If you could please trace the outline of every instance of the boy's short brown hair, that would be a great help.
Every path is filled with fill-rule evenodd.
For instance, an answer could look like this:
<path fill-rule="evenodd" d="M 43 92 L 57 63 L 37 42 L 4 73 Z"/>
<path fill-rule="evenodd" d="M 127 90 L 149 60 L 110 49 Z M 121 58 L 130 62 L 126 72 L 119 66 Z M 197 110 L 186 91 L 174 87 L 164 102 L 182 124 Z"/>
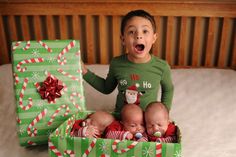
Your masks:
<path fill-rule="evenodd" d="M 156 24 L 153 16 L 151 15 L 147 12 L 143 10 L 135 10 L 131 11 L 124 16 L 121 23 L 121 35 L 124 35 L 124 30 L 127 23 L 130 19 L 136 16 L 145 18 L 151 22 L 153 29 L 154 33 L 156 33 Z"/>

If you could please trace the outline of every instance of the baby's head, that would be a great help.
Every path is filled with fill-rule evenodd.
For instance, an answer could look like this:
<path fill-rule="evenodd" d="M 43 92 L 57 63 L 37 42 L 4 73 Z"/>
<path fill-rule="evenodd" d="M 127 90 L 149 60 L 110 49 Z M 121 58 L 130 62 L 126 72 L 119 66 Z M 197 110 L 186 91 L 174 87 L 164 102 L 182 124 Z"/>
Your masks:
<path fill-rule="evenodd" d="M 115 119 L 112 114 L 109 113 L 104 111 L 97 111 L 89 115 L 85 121 L 87 126 L 91 125 L 96 126 L 99 131 L 100 136 L 103 133 L 107 126 L 111 124 Z"/>
<path fill-rule="evenodd" d="M 163 136 L 165 133 L 168 127 L 169 123 L 169 114 L 168 110 L 165 105 L 160 102 L 151 102 L 147 107 L 145 111 L 145 120 L 147 132 L 148 135 L 161 136 Z M 158 135 L 159 134 L 161 135 Z"/>
<path fill-rule="evenodd" d="M 121 122 L 123 125 L 124 126 L 124 130 L 131 132 L 134 136 L 137 133 L 144 133 L 145 129 L 144 127 L 143 112 L 141 108 L 137 105 L 133 104 L 125 104 L 121 111 Z"/>

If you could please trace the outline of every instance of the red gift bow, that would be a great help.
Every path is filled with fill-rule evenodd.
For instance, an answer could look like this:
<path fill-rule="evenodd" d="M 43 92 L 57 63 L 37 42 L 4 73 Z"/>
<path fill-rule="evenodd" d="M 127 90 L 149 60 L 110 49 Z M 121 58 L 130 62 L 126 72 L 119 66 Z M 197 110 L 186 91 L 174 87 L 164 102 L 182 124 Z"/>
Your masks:
<path fill-rule="evenodd" d="M 40 94 L 42 99 L 47 99 L 49 103 L 55 100 L 55 98 L 57 98 L 61 97 L 61 95 L 60 91 L 63 89 L 63 85 L 59 85 L 59 84 L 57 79 L 54 79 L 50 76 L 49 75 L 43 83 L 43 84 L 39 89 L 39 94 Z"/>

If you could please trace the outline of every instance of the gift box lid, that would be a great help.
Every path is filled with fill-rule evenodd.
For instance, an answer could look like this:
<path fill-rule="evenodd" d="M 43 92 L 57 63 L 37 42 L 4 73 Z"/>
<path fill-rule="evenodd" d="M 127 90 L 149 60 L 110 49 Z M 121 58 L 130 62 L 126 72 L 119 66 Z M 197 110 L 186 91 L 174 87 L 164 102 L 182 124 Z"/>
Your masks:
<path fill-rule="evenodd" d="M 81 70 L 81 65 L 80 44 L 78 40 L 41 40 L 39 41 L 17 41 L 12 43 L 12 63 L 16 104 L 17 120 L 18 133 L 20 144 L 24 146 L 47 143 L 49 134 L 55 130 L 59 125 L 65 121 L 72 115 L 79 111 L 86 110 L 84 94 L 83 81 Z"/>

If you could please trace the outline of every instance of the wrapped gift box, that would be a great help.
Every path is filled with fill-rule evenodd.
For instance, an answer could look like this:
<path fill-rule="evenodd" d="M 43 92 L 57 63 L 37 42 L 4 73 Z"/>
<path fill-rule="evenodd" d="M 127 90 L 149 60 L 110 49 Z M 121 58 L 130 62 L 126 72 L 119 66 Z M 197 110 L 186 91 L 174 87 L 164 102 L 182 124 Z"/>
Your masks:
<path fill-rule="evenodd" d="M 49 145 L 48 143 L 49 151 L 49 155 L 52 157 L 64 156 L 87 157 L 133 157 L 131 156 L 140 157 L 181 157 L 181 145 L 180 143 L 181 141 L 180 131 L 177 125 L 178 143 L 167 143 L 145 142 L 139 142 L 126 140 L 122 141 L 110 139 L 94 138 L 88 138 L 74 137 L 70 136 L 70 132 L 74 123 L 76 119 L 82 119 L 92 112 L 86 111 L 82 111 L 71 117 L 52 133 L 49 137 Z"/>
<path fill-rule="evenodd" d="M 61 124 L 68 119 L 71 115 L 76 113 L 76 112 L 85 110 L 85 103 L 81 71 L 80 54 L 80 48 L 79 41 L 73 40 L 46 40 L 42 41 L 20 41 L 12 43 L 12 55 L 13 59 L 12 63 L 14 82 L 17 118 L 18 133 L 20 144 L 24 146 L 48 143 L 48 136 Z"/>

